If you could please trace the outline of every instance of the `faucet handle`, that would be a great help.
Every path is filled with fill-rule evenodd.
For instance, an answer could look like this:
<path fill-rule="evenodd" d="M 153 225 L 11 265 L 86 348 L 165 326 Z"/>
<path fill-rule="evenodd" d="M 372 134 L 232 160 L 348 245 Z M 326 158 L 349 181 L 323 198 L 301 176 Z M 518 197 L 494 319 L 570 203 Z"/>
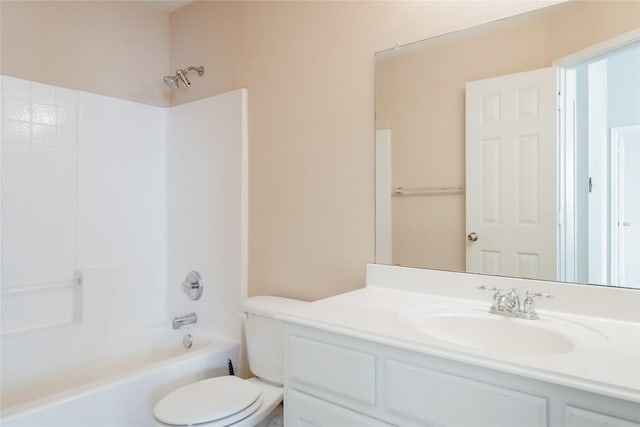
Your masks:
<path fill-rule="evenodd" d="M 500 290 L 500 288 L 493 286 L 495 287 L 491 287 L 484 285 L 480 285 L 482 286 L 478 286 L 477 289 L 482 290 L 487 290 L 499 292 Z"/>
<path fill-rule="evenodd" d="M 181 286 L 184 293 L 186 293 L 191 300 L 198 300 L 202 296 L 203 290 L 203 283 L 201 275 L 196 271 L 190 271 Z"/>
<path fill-rule="evenodd" d="M 535 308 L 534 297 L 549 299 L 554 297 L 549 294 L 538 292 L 534 292 L 530 290 L 526 290 L 526 297 L 523 303 L 521 317 L 534 320 L 538 318 Z"/>
<path fill-rule="evenodd" d="M 500 293 L 500 288 L 499 288 L 495 286 L 492 287 L 484 285 L 482 285 L 477 287 L 477 289 L 482 290 L 496 291 L 494 292 L 492 299 L 492 305 L 490 309 L 491 312 L 497 311 L 499 309 L 501 298 L 503 297 Z"/>
<path fill-rule="evenodd" d="M 530 290 L 527 290 L 526 293 L 526 298 L 529 298 L 536 297 L 548 299 L 553 298 L 553 296 L 549 294 L 545 293 L 538 292 L 534 292 Z"/>

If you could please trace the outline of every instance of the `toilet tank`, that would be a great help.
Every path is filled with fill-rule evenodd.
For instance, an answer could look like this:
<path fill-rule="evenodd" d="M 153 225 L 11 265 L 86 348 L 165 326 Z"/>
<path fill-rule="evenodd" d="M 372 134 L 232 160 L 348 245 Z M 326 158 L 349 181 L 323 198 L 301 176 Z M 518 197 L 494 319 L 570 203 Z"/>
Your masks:
<path fill-rule="evenodd" d="M 283 335 L 284 331 L 283 323 L 272 317 L 277 313 L 304 303 L 303 301 L 285 298 L 269 296 L 256 296 L 245 299 L 245 311 L 247 315 L 245 322 L 245 333 L 249 366 L 254 375 L 262 379 L 275 384 L 283 384 Z"/>

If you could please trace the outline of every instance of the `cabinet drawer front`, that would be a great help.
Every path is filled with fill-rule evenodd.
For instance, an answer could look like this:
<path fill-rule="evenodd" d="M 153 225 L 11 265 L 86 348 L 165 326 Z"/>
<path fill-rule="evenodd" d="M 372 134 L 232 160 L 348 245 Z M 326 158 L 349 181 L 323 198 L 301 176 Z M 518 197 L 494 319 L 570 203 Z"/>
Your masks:
<path fill-rule="evenodd" d="M 291 380 L 308 385 L 371 406 L 375 406 L 375 356 L 370 354 L 296 336 L 290 336 L 288 346 L 288 373 Z"/>
<path fill-rule="evenodd" d="M 603 414 L 578 408 L 570 406 L 565 406 L 565 427 L 640 427 L 640 424 L 618 418 Z"/>
<path fill-rule="evenodd" d="M 285 408 L 285 425 L 289 427 L 327 427 L 346 426 L 353 427 L 376 426 L 391 426 L 373 418 L 370 418 L 342 407 L 327 402 L 293 390 L 287 392 Z"/>
<path fill-rule="evenodd" d="M 547 425 L 547 403 L 546 399 L 436 371 L 388 359 L 385 363 L 385 396 L 387 408 L 394 413 L 424 422 L 446 426 L 508 427 L 519 426 L 543 427 Z"/>

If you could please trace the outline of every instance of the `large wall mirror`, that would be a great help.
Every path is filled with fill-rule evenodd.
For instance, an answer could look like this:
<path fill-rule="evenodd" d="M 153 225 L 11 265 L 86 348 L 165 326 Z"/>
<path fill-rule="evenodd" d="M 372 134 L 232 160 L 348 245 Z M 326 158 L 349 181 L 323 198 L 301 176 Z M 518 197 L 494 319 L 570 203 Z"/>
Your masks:
<path fill-rule="evenodd" d="M 376 262 L 385 264 L 640 289 L 640 3 L 620 1 L 569 1 L 517 16 L 378 53 L 376 59 Z"/>

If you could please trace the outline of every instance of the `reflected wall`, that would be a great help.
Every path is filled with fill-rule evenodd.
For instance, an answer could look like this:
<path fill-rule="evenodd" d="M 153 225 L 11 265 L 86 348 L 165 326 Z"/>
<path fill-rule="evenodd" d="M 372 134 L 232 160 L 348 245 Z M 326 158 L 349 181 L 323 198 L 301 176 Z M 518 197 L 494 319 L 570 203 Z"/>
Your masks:
<path fill-rule="evenodd" d="M 550 66 L 554 60 L 640 26 L 640 4 L 633 2 L 568 2 L 482 26 L 379 53 L 376 58 L 376 129 L 392 129 L 392 187 L 430 187 L 463 185 L 465 180 L 465 82 Z M 427 197 L 392 197 L 393 264 L 458 271 L 465 271 L 466 234 L 465 229 L 465 194 L 444 194 Z"/>

